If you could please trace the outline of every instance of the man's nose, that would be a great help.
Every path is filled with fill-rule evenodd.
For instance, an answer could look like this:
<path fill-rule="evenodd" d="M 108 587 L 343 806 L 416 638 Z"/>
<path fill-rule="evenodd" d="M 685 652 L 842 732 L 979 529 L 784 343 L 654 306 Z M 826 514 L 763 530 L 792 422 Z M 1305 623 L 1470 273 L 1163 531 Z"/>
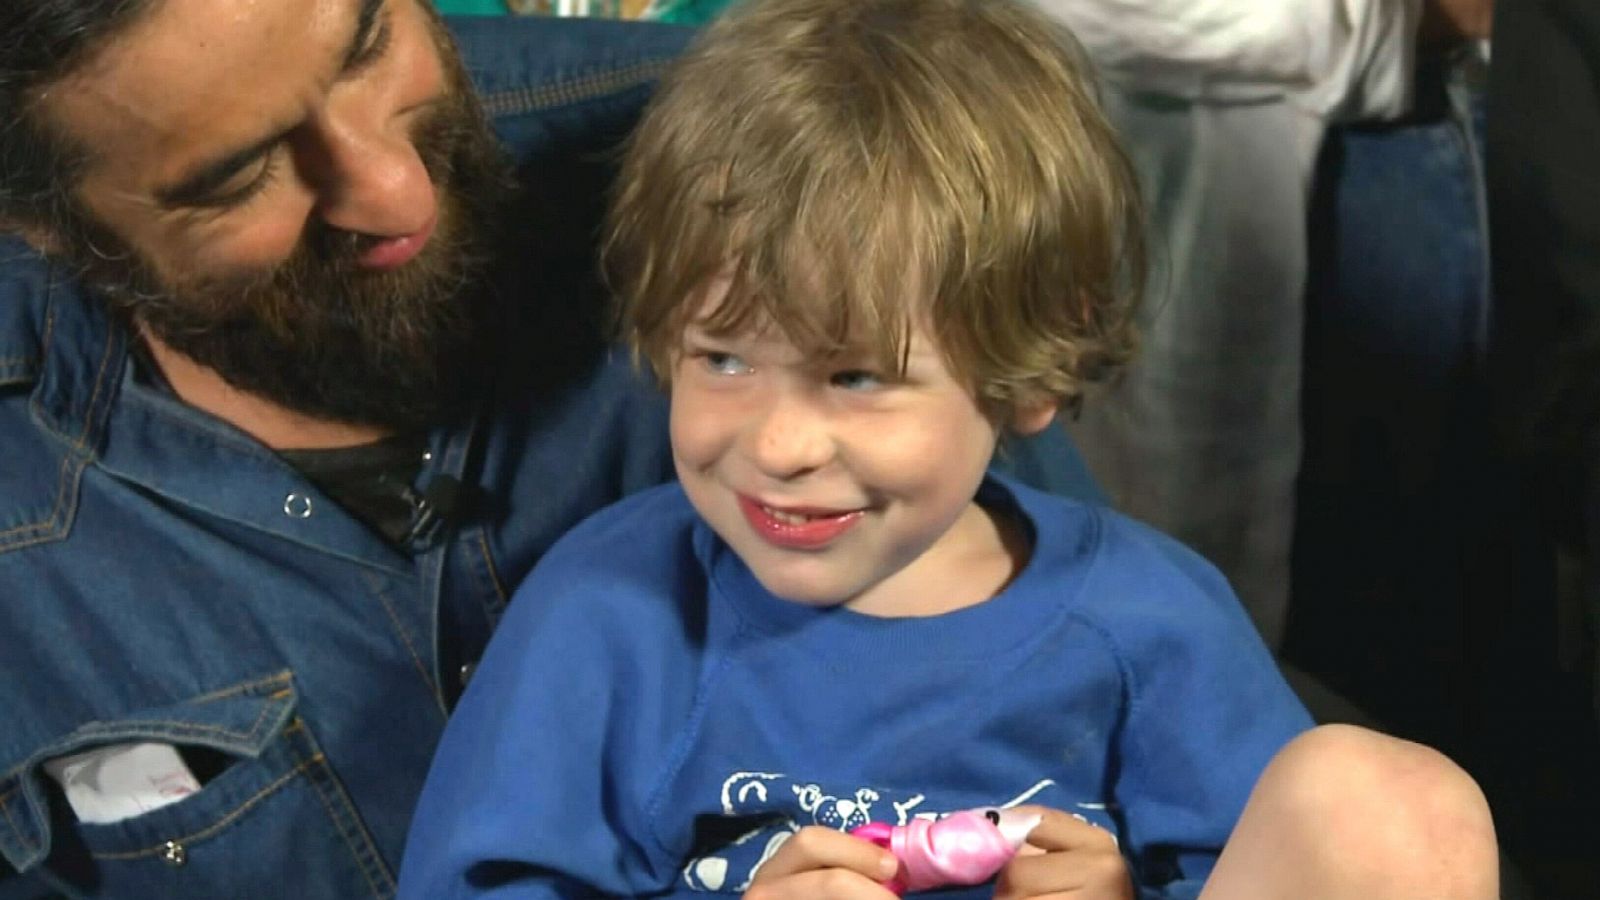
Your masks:
<path fill-rule="evenodd" d="M 303 169 L 316 194 L 315 213 L 325 224 L 342 231 L 385 238 L 400 237 L 425 229 L 436 213 L 438 202 L 434 184 L 408 133 L 361 120 L 348 121 L 328 117 L 314 123 L 301 148 Z"/>
<path fill-rule="evenodd" d="M 784 392 L 771 397 L 764 411 L 748 435 L 748 453 L 755 465 L 763 474 L 776 479 L 792 479 L 824 467 L 834 458 L 837 451 L 827 412 L 816 408 L 811 400 Z"/>

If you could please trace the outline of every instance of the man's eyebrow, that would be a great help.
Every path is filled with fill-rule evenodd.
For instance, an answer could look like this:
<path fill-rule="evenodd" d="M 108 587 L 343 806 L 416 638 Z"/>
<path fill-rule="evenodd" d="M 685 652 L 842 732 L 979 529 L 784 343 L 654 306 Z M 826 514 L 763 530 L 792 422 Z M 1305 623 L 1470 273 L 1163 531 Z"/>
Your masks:
<path fill-rule="evenodd" d="M 249 146 L 196 166 L 173 184 L 156 189 L 155 197 L 163 206 L 178 207 L 203 203 L 219 188 L 252 163 L 269 152 L 284 139 L 286 132 L 271 135 Z"/>
<path fill-rule="evenodd" d="M 347 71 L 353 67 L 369 41 L 379 13 L 386 0 L 361 0 L 356 25 L 351 40 L 346 48 L 340 68 L 341 72 Z"/>
<path fill-rule="evenodd" d="M 204 202 L 218 188 L 280 143 L 287 134 L 287 130 L 264 138 L 248 146 L 199 165 L 171 185 L 157 189 L 155 196 L 162 205 L 172 207 L 195 205 Z M 363 49 L 367 46 L 385 0 L 360 0 L 355 27 L 341 60 L 340 71 L 346 71 L 356 64 Z"/>

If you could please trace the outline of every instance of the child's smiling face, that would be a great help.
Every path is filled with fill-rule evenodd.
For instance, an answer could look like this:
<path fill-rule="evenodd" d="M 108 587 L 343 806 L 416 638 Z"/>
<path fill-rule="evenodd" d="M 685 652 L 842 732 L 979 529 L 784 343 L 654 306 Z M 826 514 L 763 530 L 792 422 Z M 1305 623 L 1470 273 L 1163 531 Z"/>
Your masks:
<path fill-rule="evenodd" d="M 998 527 L 972 500 L 997 444 L 1000 426 L 985 415 L 969 387 L 951 372 L 923 324 L 913 329 L 904 373 L 886 372 L 869 349 L 822 358 L 809 357 L 774 327 L 730 335 L 712 334 L 691 322 L 672 372 L 671 437 L 678 476 L 694 506 L 772 593 L 817 607 L 844 604 L 858 611 L 882 615 L 922 615 L 983 601 L 1011 576 L 1015 564 L 1000 541 Z M 1037 430 L 1049 422 L 1054 406 L 1016 419 L 1017 430 Z M 713 310 L 721 297 L 709 296 L 704 308 Z"/>

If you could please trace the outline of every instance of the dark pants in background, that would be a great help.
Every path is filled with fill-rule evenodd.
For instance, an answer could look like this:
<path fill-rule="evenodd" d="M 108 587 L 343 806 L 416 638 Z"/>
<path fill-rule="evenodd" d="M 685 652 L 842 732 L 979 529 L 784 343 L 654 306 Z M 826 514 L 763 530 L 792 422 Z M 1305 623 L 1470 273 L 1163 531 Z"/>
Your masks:
<path fill-rule="evenodd" d="M 1596 740 L 1591 624 L 1596 585 L 1596 513 L 1600 508 L 1597 339 L 1600 306 L 1600 5 L 1590 0 L 1518 0 L 1499 4 L 1490 85 L 1461 60 L 1424 67 L 1415 116 L 1407 122 L 1336 129 L 1323 149 L 1312 215 L 1303 406 L 1305 445 L 1298 495 L 1293 587 L 1283 656 L 1349 697 L 1392 732 L 1437 745 L 1468 768 L 1489 794 L 1504 848 L 1540 898 L 1593 897 L 1599 881 L 1600 741 Z"/>

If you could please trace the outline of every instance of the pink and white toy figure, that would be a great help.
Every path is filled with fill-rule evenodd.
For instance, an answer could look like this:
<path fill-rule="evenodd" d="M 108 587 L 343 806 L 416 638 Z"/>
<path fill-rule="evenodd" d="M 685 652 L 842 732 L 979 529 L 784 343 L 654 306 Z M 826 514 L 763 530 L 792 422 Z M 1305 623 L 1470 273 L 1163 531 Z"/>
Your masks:
<path fill-rule="evenodd" d="M 851 830 L 851 834 L 889 849 L 900 862 L 900 871 L 884 886 L 898 895 L 952 885 L 976 885 L 991 879 L 1013 858 L 1041 818 L 1038 814 L 1024 814 L 992 808 L 956 812 L 936 820 L 914 819 L 904 826 L 893 826 L 886 823 L 870 823 Z"/>

